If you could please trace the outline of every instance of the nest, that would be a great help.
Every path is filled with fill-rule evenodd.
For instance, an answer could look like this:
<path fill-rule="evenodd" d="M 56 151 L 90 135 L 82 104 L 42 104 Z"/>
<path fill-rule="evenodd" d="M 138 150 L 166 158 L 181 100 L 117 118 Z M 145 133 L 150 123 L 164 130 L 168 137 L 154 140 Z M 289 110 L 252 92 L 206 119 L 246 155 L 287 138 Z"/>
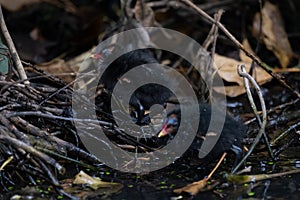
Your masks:
<path fill-rule="evenodd" d="M 72 89 L 59 79 L 49 75 L 37 69 L 33 66 L 29 66 L 26 71 L 32 84 L 26 84 L 22 81 L 13 81 L 16 77 L 15 73 L 11 74 L 12 79 L 0 81 L 1 88 L 0 107 L 0 145 L 1 181 L 0 183 L 2 187 L 7 189 L 8 185 L 16 185 L 15 181 L 21 179 L 27 184 L 37 179 L 49 180 L 50 185 L 59 186 L 56 171 L 60 174 L 64 174 L 66 170 L 58 160 L 62 159 L 76 162 L 78 160 L 88 163 L 98 163 L 99 161 L 95 156 L 87 152 L 84 148 L 80 148 L 79 140 L 74 125 L 71 111 Z M 16 174 L 20 179 L 15 179 Z"/>

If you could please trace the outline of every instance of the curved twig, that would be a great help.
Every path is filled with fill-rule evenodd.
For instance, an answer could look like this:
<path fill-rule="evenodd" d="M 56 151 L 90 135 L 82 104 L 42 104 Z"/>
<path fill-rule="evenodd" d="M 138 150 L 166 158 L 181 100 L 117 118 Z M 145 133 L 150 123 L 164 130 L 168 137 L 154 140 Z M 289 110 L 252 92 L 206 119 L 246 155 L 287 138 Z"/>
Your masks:
<path fill-rule="evenodd" d="M 246 155 L 243 158 L 232 171 L 232 174 L 234 174 L 251 154 L 255 147 L 258 143 L 260 139 L 263 135 L 265 131 L 265 128 L 267 120 L 267 116 L 265 103 L 261 92 L 260 88 L 252 76 L 245 72 L 245 66 L 243 65 L 239 65 L 238 68 L 238 74 L 246 79 L 248 79 L 253 85 L 255 89 L 258 94 L 262 110 L 262 121 L 259 132 L 258 133 L 254 141 Z"/>
<path fill-rule="evenodd" d="M 238 66 L 238 72 L 240 76 L 244 77 L 244 82 L 248 99 L 250 103 L 250 105 L 255 115 L 256 119 L 257 120 L 260 127 L 262 127 L 262 122 L 260 116 L 259 116 L 257 108 L 253 99 L 253 97 L 250 90 L 249 80 L 247 79 L 251 79 L 248 77 L 250 77 L 254 80 L 248 73 L 248 76 L 245 70 L 245 66 L 241 65 L 242 66 Z M 274 156 L 270 146 L 270 143 L 264 130 L 263 133 L 263 138 L 268 150 L 268 152 L 271 158 L 274 160 Z M 263 97 L 260 91 L 257 91 L 258 95 L 263 99 Z M 253 84 L 253 81 L 252 82 Z M 263 111 L 263 108 L 262 109 Z"/>

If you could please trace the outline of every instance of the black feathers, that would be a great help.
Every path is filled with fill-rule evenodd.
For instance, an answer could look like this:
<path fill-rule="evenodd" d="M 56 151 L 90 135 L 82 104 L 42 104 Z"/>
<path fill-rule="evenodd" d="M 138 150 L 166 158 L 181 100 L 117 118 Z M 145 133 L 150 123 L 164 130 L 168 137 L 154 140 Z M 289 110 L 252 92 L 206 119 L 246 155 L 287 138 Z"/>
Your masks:
<path fill-rule="evenodd" d="M 232 117 L 229 113 L 226 113 L 224 125 L 219 138 L 213 149 L 201 160 L 205 162 L 209 162 L 213 159 L 217 158 L 223 153 L 232 150 L 237 154 L 236 149 L 241 148 L 242 144 L 242 139 L 246 136 L 246 131 L 245 127 L 240 119 Z M 207 133 L 211 122 L 212 110 L 210 105 L 206 104 L 199 104 L 200 112 L 200 118 L 198 130 L 197 135 L 190 148 L 191 151 L 198 152 L 201 147 L 204 140 L 208 133 Z M 166 120 L 166 123 L 172 121 L 170 118 L 175 117 L 180 122 L 174 125 L 174 131 L 167 136 L 171 138 L 175 135 L 177 130 L 181 123 L 188 123 L 188 119 L 181 119 L 181 113 L 179 108 L 175 108 L 168 113 L 168 120 Z M 222 123 L 223 119 L 222 120 L 222 115 L 214 115 L 215 119 L 213 121 L 216 123 Z M 213 127 L 209 134 L 215 134 L 212 130 L 214 130 Z M 166 141 L 165 137 L 160 139 L 163 141 Z M 170 123 L 169 126 L 173 126 Z"/>

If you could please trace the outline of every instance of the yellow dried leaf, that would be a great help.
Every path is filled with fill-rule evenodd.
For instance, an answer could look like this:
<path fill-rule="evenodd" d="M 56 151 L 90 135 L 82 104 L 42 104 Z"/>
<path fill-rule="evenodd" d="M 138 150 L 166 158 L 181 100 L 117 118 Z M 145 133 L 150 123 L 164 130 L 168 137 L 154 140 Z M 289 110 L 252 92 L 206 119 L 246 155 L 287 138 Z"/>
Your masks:
<path fill-rule="evenodd" d="M 85 184 L 92 188 L 92 189 L 97 190 L 99 188 L 108 188 L 113 187 L 121 184 L 116 183 L 108 182 L 101 181 L 99 178 L 94 178 L 85 173 L 86 172 L 80 171 L 75 177 L 73 184 Z"/>
<path fill-rule="evenodd" d="M 247 63 L 236 60 L 232 58 L 227 57 L 216 54 L 214 59 L 216 67 L 220 70 L 218 70 L 218 74 L 225 80 L 229 82 L 237 83 L 238 85 L 242 86 L 244 85 L 243 80 L 238 74 L 237 71 L 237 66 L 243 64 L 246 66 L 246 71 L 249 72 L 251 63 Z M 270 80 L 271 76 L 261 68 L 257 67 L 256 70 L 256 81 L 260 84 L 264 83 Z"/>
<path fill-rule="evenodd" d="M 222 79 L 226 80 L 228 82 L 235 83 L 238 85 L 230 86 L 226 86 L 225 89 L 225 95 L 232 97 L 235 97 L 244 93 L 245 93 L 243 78 L 240 77 L 237 72 L 237 66 L 243 64 L 246 66 L 246 71 L 249 72 L 251 63 L 251 59 L 248 59 L 244 58 L 245 62 L 239 61 L 232 58 L 227 57 L 216 54 L 214 58 L 216 68 L 218 69 L 218 73 Z M 256 66 L 254 76 L 258 84 L 263 84 L 271 80 L 272 78 L 266 71 Z M 222 88 L 214 87 L 215 92 L 223 93 L 224 91 Z"/>
<path fill-rule="evenodd" d="M 215 65 L 218 70 L 218 74 L 225 80 L 228 82 L 233 82 L 238 84 L 239 85 L 243 85 L 243 79 L 238 75 L 237 70 L 237 66 L 240 64 L 245 64 L 247 68 L 248 71 L 250 65 L 243 62 L 238 61 L 232 58 L 227 57 L 217 54 L 216 54 L 214 58 Z"/>

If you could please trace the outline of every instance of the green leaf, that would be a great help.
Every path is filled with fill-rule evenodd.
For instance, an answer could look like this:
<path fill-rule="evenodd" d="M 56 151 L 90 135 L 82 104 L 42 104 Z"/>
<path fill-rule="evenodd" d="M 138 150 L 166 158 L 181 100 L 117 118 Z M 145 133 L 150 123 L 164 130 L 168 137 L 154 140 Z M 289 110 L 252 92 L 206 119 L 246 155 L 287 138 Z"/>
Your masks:
<path fill-rule="evenodd" d="M 9 70 L 8 65 L 8 56 L 7 58 L 8 52 L 8 47 L 1 42 L 3 41 L 0 41 L 0 74 L 7 74 Z"/>

